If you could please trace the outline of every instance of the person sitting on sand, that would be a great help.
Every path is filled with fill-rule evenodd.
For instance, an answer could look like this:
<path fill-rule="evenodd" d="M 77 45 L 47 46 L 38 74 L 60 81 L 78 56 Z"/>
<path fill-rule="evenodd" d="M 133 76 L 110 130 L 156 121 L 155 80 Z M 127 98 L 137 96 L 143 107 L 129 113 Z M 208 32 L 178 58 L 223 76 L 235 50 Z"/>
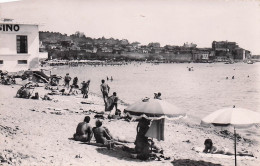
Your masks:
<path fill-rule="evenodd" d="M 37 92 L 35 92 L 35 95 L 31 97 L 31 99 L 38 100 L 39 98 L 39 93 Z"/>
<path fill-rule="evenodd" d="M 19 98 L 21 98 L 22 94 L 22 90 L 23 91 L 25 87 L 23 86 L 19 89 L 18 90 L 16 94 L 16 97 Z"/>
<path fill-rule="evenodd" d="M 149 158 L 150 150 L 149 146 L 150 146 L 148 141 L 148 137 L 145 136 L 145 135 L 149 128 L 150 122 L 151 121 L 145 118 L 141 118 L 137 126 L 137 134 L 135 142 L 135 151 L 137 154 L 137 156 L 136 157 L 142 160 L 147 160 Z"/>
<path fill-rule="evenodd" d="M 81 122 L 77 125 L 76 132 L 73 136 L 76 141 L 86 142 L 90 142 L 90 141 L 93 136 L 92 128 L 89 123 L 90 122 L 90 118 L 91 117 L 87 116 L 85 117 L 83 122 Z"/>
<path fill-rule="evenodd" d="M 112 141 L 113 138 L 112 137 L 109 132 L 106 128 L 102 127 L 102 122 L 101 120 L 97 120 L 96 123 L 96 127 L 93 128 L 94 138 L 95 136 L 96 142 L 96 143 L 100 143 L 104 145 L 108 145 L 110 141 Z"/>
<path fill-rule="evenodd" d="M 17 92 L 16 97 L 20 98 L 24 98 L 29 99 L 31 95 L 30 91 L 29 90 L 29 89 L 24 86 L 22 86 Z"/>
<path fill-rule="evenodd" d="M 219 154 L 230 155 L 234 155 L 234 153 L 230 152 L 227 148 L 223 148 L 219 149 L 217 147 L 213 146 L 213 143 L 211 139 L 206 139 L 204 142 L 205 147 L 203 151 L 204 153 Z M 251 154 L 246 151 L 247 152 L 237 152 L 237 155 L 240 156 L 247 156 L 254 157 L 254 156 L 251 152 Z"/>

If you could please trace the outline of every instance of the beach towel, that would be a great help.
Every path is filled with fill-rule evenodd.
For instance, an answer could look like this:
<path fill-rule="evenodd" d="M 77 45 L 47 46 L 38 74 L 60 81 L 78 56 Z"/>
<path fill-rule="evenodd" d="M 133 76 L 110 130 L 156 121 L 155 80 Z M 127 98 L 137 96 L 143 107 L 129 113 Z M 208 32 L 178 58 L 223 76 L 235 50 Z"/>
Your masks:
<path fill-rule="evenodd" d="M 154 120 L 153 120 L 151 125 L 146 134 L 144 135 L 147 137 L 156 138 L 158 141 L 163 140 L 164 140 L 164 125 L 165 119 L 163 118 L 164 119 Z"/>

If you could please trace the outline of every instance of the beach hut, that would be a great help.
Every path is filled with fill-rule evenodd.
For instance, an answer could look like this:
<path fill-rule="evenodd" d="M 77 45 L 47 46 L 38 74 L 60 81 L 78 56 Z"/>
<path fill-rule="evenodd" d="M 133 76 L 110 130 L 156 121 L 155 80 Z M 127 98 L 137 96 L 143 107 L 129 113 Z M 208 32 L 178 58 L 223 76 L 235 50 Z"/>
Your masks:
<path fill-rule="evenodd" d="M 236 145 L 236 128 L 241 127 L 249 127 L 255 124 L 260 124 L 260 114 L 256 112 L 247 109 L 239 108 L 235 108 L 235 106 L 232 108 L 226 108 L 218 110 L 210 114 L 204 118 L 202 119 L 201 124 L 212 124 L 216 126 L 230 126 L 230 125 L 234 127 L 234 148 L 235 162 L 235 166 L 237 166 L 237 162 Z"/>

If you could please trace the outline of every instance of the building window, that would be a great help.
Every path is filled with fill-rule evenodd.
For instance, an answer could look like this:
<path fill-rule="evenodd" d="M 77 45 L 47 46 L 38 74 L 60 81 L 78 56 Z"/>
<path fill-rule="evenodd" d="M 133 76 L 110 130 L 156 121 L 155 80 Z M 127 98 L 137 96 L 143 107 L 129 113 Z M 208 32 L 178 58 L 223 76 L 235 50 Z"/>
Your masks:
<path fill-rule="evenodd" d="M 18 60 L 18 64 L 27 64 L 27 60 Z"/>
<path fill-rule="evenodd" d="M 3 60 L 0 60 L 0 64 L 3 64 L 4 63 Z"/>
<path fill-rule="evenodd" d="M 17 35 L 17 53 L 28 53 L 27 36 L 25 36 Z"/>

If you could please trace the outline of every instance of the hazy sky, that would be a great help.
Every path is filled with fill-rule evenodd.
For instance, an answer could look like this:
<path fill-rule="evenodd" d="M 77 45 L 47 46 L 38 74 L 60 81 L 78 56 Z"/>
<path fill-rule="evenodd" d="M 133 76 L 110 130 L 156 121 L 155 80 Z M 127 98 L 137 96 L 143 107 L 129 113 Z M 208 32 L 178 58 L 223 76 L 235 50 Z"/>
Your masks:
<path fill-rule="evenodd" d="M 235 41 L 242 47 L 249 50 L 254 54 L 260 54 L 260 1 L 243 1 L 236 0 L 232 1 L 216 0 L 178 0 L 84 0 L 21 0 L 23 1 L 4 3 L 0 4 L 0 17 L 5 18 L 13 18 L 18 21 L 43 23 L 39 30 L 56 31 L 70 35 L 76 31 L 83 31 L 87 36 L 97 38 L 103 36 L 107 38 L 112 37 L 120 39 L 127 39 L 131 42 L 138 41 L 144 44 L 151 42 L 160 42 L 162 46 L 166 44 L 177 45 L 181 45 L 185 42 L 191 42 L 195 43 L 200 47 L 210 47 L 213 40 L 222 40 Z"/>

